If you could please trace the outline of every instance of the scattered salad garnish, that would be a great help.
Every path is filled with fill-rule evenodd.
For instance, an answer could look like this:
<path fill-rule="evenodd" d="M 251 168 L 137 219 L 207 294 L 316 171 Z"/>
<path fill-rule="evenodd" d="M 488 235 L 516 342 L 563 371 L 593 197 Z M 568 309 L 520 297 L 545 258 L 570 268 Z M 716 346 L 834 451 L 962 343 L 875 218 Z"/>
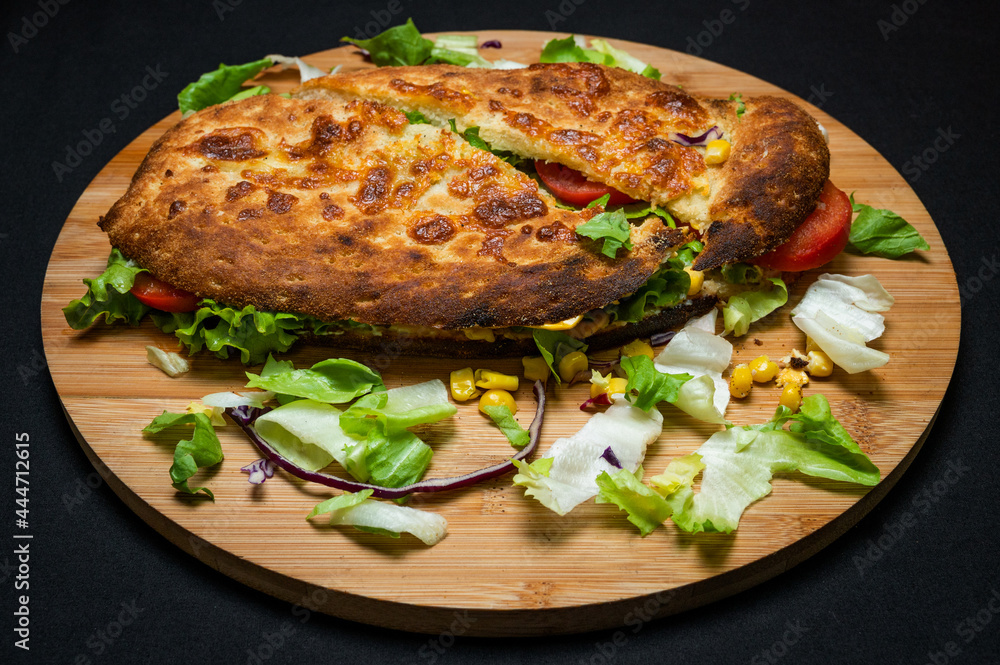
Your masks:
<path fill-rule="evenodd" d="M 177 443 L 174 454 L 174 461 L 169 471 L 173 487 L 182 493 L 195 494 L 202 492 L 214 501 L 214 495 L 211 490 L 205 487 L 190 488 L 187 482 L 200 468 L 213 466 L 223 460 L 223 454 L 221 445 L 209 417 L 203 413 L 173 413 L 164 411 L 161 415 L 156 417 L 142 432 L 155 434 L 167 429 L 187 425 L 194 425 L 190 439 L 182 439 Z"/>
<path fill-rule="evenodd" d="M 329 524 L 334 525 L 338 524 L 353 525 L 357 530 L 398 538 L 402 532 L 410 533 L 420 539 L 424 544 L 431 546 L 443 539 L 447 533 L 447 521 L 437 514 L 395 504 L 376 501 L 370 499 L 373 490 L 366 489 L 355 493 L 345 493 L 322 502 L 314 507 L 307 517 L 309 519 L 317 515 L 330 513 Z"/>
<path fill-rule="evenodd" d="M 930 246 L 913 226 L 897 214 L 885 209 L 876 209 L 866 204 L 855 202 L 853 192 L 850 199 L 853 211 L 859 213 L 851 225 L 849 239 L 850 244 L 861 253 L 874 255 L 886 258 L 895 259 L 917 250 L 929 250 Z"/>

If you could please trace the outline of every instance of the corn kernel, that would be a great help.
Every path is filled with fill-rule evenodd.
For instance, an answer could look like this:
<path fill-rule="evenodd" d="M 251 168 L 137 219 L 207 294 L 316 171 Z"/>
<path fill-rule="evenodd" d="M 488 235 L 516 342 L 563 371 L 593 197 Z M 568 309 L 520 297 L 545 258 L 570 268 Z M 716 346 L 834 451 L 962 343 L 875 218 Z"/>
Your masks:
<path fill-rule="evenodd" d="M 450 392 L 455 401 L 463 402 L 478 396 L 480 392 L 475 385 L 474 373 L 470 367 L 450 372 Z"/>
<path fill-rule="evenodd" d="M 463 332 L 467 339 L 472 340 L 483 340 L 491 343 L 495 341 L 495 335 L 492 329 L 486 328 L 473 327 L 471 328 L 464 329 Z"/>
<path fill-rule="evenodd" d="M 625 394 L 628 384 L 628 379 L 616 377 L 610 380 L 608 388 L 605 392 L 610 396 L 618 394 Z"/>
<path fill-rule="evenodd" d="M 833 363 L 830 357 L 824 352 L 817 349 L 808 352 L 809 364 L 805 367 L 805 371 L 812 376 L 824 377 L 832 375 L 833 370 Z"/>
<path fill-rule="evenodd" d="M 534 357 L 522 356 L 522 363 L 524 370 L 524 378 L 532 382 L 538 380 L 543 381 L 547 380 L 550 374 L 550 369 L 544 358 L 540 356 Z"/>
<path fill-rule="evenodd" d="M 501 389 L 510 391 L 517 390 L 519 384 L 518 377 L 504 374 L 490 370 L 479 369 L 475 371 L 475 385 L 480 388 L 487 389 Z"/>
<path fill-rule="evenodd" d="M 509 392 L 501 389 L 492 389 L 485 392 L 480 399 L 479 404 L 479 410 L 485 414 L 484 406 L 505 406 L 510 410 L 511 414 L 517 413 L 517 406 L 515 401 Z"/>
<path fill-rule="evenodd" d="M 821 350 L 819 347 L 811 337 L 807 336 L 806 339 L 806 353 L 817 350 Z"/>
<path fill-rule="evenodd" d="M 654 351 L 650 344 L 640 339 L 637 339 L 622 347 L 622 356 L 629 357 L 644 355 L 652 359 L 654 358 Z"/>
<path fill-rule="evenodd" d="M 733 397 L 742 398 L 748 396 L 751 390 L 753 381 L 753 376 L 749 367 L 745 363 L 735 366 L 732 372 L 730 382 L 730 392 Z"/>
<path fill-rule="evenodd" d="M 706 147 L 705 158 L 705 163 L 710 165 L 723 163 L 729 158 L 731 151 L 731 144 L 727 141 L 723 139 L 718 139 L 708 143 Z"/>
<path fill-rule="evenodd" d="M 754 381 L 760 383 L 765 383 L 771 381 L 776 375 L 778 371 L 778 367 L 776 363 L 770 360 L 767 355 L 762 355 L 749 363 L 749 365 Z"/>
<path fill-rule="evenodd" d="M 704 275 L 703 271 L 694 270 L 687 266 L 684 270 L 690 278 L 690 285 L 687 294 L 689 296 L 696 295 L 702 288 L 704 281 Z"/>
<path fill-rule="evenodd" d="M 788 408 L 794 413 L 798 410 L 801 400 L 801 390 L 800 386 L 793 383 L 789 383 L 783 388 L 779 403 Z"/>
<path fill-rule="evenodd" d="M 809 378 L 805 372 L 791 367 L 785 367 L 779 371 L 775 378 L 776 386 L 783 387 L 789 385 L 796 385 L 800 387 L 808 384 Z"/>
<path fill-rule="evenodd" d="M 559 363 L 558 370 L 560 378 L 565 381 L 570 381 L 580 372 L 586 371 L 590 365 L 587 356 L 583 353 L 579 351 L 573 351 L 562 358 Z"/>

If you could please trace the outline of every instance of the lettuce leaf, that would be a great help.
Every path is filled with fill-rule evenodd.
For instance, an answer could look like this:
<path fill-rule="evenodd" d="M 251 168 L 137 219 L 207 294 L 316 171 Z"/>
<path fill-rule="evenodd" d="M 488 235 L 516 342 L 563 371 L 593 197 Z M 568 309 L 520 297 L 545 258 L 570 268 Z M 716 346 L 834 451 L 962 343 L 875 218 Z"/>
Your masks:
<path fill-rule="evenodd" d="M 200 308 L 194 312 L 180 313 L 152 312 L 153 321 L 163 332 L 171 332 L 194 353 L 206 348 L 214 352 L 217 357 L 225 359 L 233 353 L 238 352 L 242 362 L 251 365 L 263 363 L 271 352 L 286 352 L 305 329 L 305 318 L 289 313 L 259 311 L 253 305 L 238 309 L 221 305 L 210 299 L 203 299 Z"/>
<path fill-rule="evenodd" d="M 442 381 L 435 379 L 430 381 L 366 395 L 357 400 L 350 408 L 345 411 L 340 420 L 341 427 L 347 432 L 359 436 L 367 436 L 373 428 L 382 427 L 385 435 L 393 435 L 413 426 L 437 422 L 456 413 L 457 409 L 449 400 L 447 388 Z"/>
<path fill-rule="evenodd" d="M 634 474 L 623 468 L 612 476 L 603 470 L 596 480 L 599 490 L 595 503 L 613 503 L 627 513 L 628 520 L 636 526 L 643 538 L 670 517 L 673 511 L 671 505 L 659 494 L 641 482 L 643 471 L 641 465 Z"/>
<path fill-rule="evenodd" d="M 386 433 L 384 426 L 377 425 L 369 430 L 364 440 L 347 449 L 346 469 L 357 479 L 384 487 L 400 487 L 417 482 L 424 476 L 433 455 L 432 449 L 423 441 L 413 433 L 405 430 L 391 434 Z"/>
<path fill-rule="evenodd" d="M 405 24 L 392 27 L 370 39 L 364 40 L 353 39 L 345 36 L 340 40 L 351 43 L 368 52 L 372 62 L 378 66 L 400 66 L 419 65 L 425 62 L 431 55 L 434 46 L 434 42 L 423 37 L 410 18 Z"/>
<path fill-rule="evenodd" d="M 189 488 L 187 481 L 201 468 L 216 465 L 224 458 L 221 445 L 208 416 L 204 413 L 173 413 L 165 411 L 142 430 L 143 432 L 156 434 L 166 429 L 182 425 L 194 425 L 191 439 L 181 439 L 176 445 L 173 463 L 169 471 L 173 487 L 182 493 L 193 494 L 203 492 L 214 500 L 214 494 L 206 487 Z"/>
<path fill-rule="evenodd" d="M 588 345 L 562 332 L 533 328 L 532 332 L 533 338 L 541 355 L 545 360 L 557 382 L 561 383 L 558 368 L 560 362 L 566 355 L 574 351 L 586 352 Z"/>
<path fill-rule="evenodd" d="M 827 400 L 821 395 L 810 395 L 803 400 L 802 413 L 793 416 L 786 407 L 779 407 L 773 418 L 765 424 L 736 427 L 715 434 L 696 451 L 705 465 L 700 490 L 696 495 L 690 485 L 682 486 L 667 498 L 674 509 L 673 521 L 687 532 L 711 531 L 730 532 L 736 529 L 745 507 L 771 492 L 770 480 L 775 473 L 797 471 L 808 475 L 872 486 L 880 481 L 880 473 L 831 413 Z M 790 431 L 781 428 L 790 420 L 793 424 Z"/>
<path fill-rule="evenodd" d="M 614 259 L 619 248 L 624 247 L 627 251 L 631 251 L 633 247 L 630 237 L 632 228 L 624 212 L 620 209 L 614 211 L 601 213 L 595 216 L 588 221 L 576 227 L 576 234 L 596 240 L 604 239 L 604 243 L 601 251 L 605 256 Z"/>
<path fill-rule="evenodd" d="M 478 52 L 478 38 L 474 35 L 441 35 L 436 40 L 426 64 L 443 63 L 466 67 L 492 68 L 493 64 L 480 56 Z"/>
<path fill-rule="evenodd" d="M 309 519 L 317 515 L 330 513 L 330 525 L 342 524 L 355 526 L 358 530 L 398 538 L 402 532 L 410 533 L 429 546 L 436 544 L 447 535 L 447 522 L 442 516 L 433 513 L 399 505 L 370 499 L 372 490 L 363 490 L 356 493 L 345 493 L 322 502 L 314 507 L 306 518 Z"/>
<path fill-rule="evenodd" d="M 737 337 L 745 335 L 748 331 L 750 324 L 764 317 L 787 303 L 788 295 L 786 284 L 779 278 L 773 277 L 768 279 L 774 287 L 767 290 L 749 291 L 731 297 L 723 309 L 724 325 L 724 336 L 732 333 Z"/>
<path fill-rule="evenodd" d="M 249 381 L 245 387 L 268 390 L 283 394 L 331 403 L 345 403 L 372 391 L 386 390 L 381 375 L 362 364 L 345 358 L 325 360 L 315 364 L 309 369 L 293 370 L 290 363 L 281 365 L 269 355 L 261 375 L 246 372 Z"/>
<path fill-rule="evenodd" d="M 581 503 L 596 495 L 599 490 L 596 479 L 602 472 L 617 473 L 619 468 L 611 465 L 603 455 L 610 447 L 624 470 L 635 471 L 641 463 L 648 445 L 657 439 L 662 430 L 663 417 L 656 408 L 647 412 L 628 404 L 624 399 L 617 399 L 606 411 L 595 413 L 578 432 L 569 437 L 557 439 L 541 458 L 530 464 L 514 462 L 520 472 L 513 479 L 514 484 L 525 488 L 525 495 L 532 497 L 557 514 L 564 515 Z"/>
<path fill-rule="evenodd" d="M 853 211 L 859 213 L 851 225 L 849 236 L 849 243 L 860 252 L 886 258 L 895 259 L 917 250 L 929 250 L 930 246 L 915 228 L 894 212 L 884 209 L 876 209 L 869 205 L 856 203 L 852 192 L 850 199 Z"/>
<path fill-rule="evenodd" d="M 572 62 L 589 62 L 619 67 L 659 81 L 661 75 L 659 71 L 624 51 L 613 47 L 605 41 L 596 39 L 591 42 L 592 48 L 586 48 L 586 40 L 579 36 L 573 36 L 563 39 L 552 39 L 544 45 L 539 61 L 543 63 Z"/>
<path fill-rule="evenodd" d="M 690 321 L 679 331 L 654 360 L 654 366 L 660 372 L 668 374 L 687 374 L 694 377 L 682 385 L 673 405 L 694 417 L 709 423 L 726 423 L 725 414 L 730 397 L 727 381 L 721 375 L 729 367 L 734 347 L 728 340 L 714 334 L 718 312 L 715 307 L 707 314 Z"/>
<path fill-rule="evenodd" d="M 681 387 L 688 381 L 693 378 L 690 374 L 669 374 L 658 371 L 655 367 L 652 359 L 644 355 L 621 358 L 621 366 L 628 376 L 628 384 L 625 395 L 627 399 L 632 400 L 634 406 L 644 411 L 648 411 L 661 401 L 673 403 L 677 401 Z M 633 399 L 631 393 L 634 389 L 639 395 Z"/>
<path fill-rule="evenodd" d="M 221 64 L 218 69 L 201 75 L 198 81 L 188 84 L 178 95 L 179 108 L 185 115 L 229 100 L 239 93 L 244 82 L 253 78 L 265 69 L 273 64 L 269 57 L 259 60 L 232 66 Z"/>
<path fill-rule="evenodd" d="M 619 300 L 618 304 L 607 305 L 603 309 L 612 317 L 612 321 L 620 321 L 634 323 L 642 320 L 652 311 L 658 308 L 671 307 L 685 300 L 690 286 L 690 275 L 684 271 L 682 262 L 677 259 L 672 259 L 665 263 L 634 293 Z"/>
<path fill-rule="evenodd" d="M 672 460 L 661 474 L 650 478 L 650 484 L 660 495 L 666 497 L 676 492 L 683 487 L 692 485 L 696 476 L 706 467 L 698 453 L 693 453 Z"/>
<path fill-rule="evenodd" d="M 82 280 L 89 289 L 82 297 L 72 301 L 62 310 L 68 324 L 75 330 L 87 328 L 99 319 L 104 319 L 109 325 L 121 321 L 132 325 L 137 325 L 150 308 L 142 303 L 130 293 L 136 275 L 141 272 L 148 272 L 133 261 L 125 259 L 121 252 L 116 248 L 111 251 L 104 272 L 96 278 Z"/>
<path fill-rule="evenodd" d="M 836 364 L 851 374 L 884 366 L 890 360 L 887 353 L 866 347 L 866 343 L 879 337 L 884 330 L 884 317 L 878 313 L 889 309 L 895 300 L 871 274 L 853 277 L 823 273 L 807 290 L 803 298 L 791 312 L 793 323 L 810 337 Z"/>
<path fill-rule="evenodd" d="M 480 128 L 477 126 L 470 126 L 460 133 L 457 128 L 455 119 L 453 118 L 448 121 L 452 132 L 459 134 L 473 147 L 490 152 L 502 160 L 516 166 L 531 161 L 510 151 L 498 150 L 493 149 L 490 144 L 480 137 Z"/>
<path fill-rule="evenodd" d="M 530 442 L 530 435 L 528 431 L 522 428 L 518 422 L 514 419 L 513 415 L 508 407 L 504 405 L 489 405 L 481 407 L 503 433 L 514 448 L 521 449 Z"/>

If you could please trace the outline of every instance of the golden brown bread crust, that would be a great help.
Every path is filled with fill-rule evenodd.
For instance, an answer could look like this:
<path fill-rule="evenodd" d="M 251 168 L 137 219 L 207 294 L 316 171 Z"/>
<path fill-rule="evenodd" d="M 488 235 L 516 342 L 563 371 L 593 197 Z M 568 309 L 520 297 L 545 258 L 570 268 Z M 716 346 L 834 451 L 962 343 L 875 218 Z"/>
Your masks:
<path fill-rule="evenodd" d="M 562 320 L 605 305 L 638 289 L 659 266 L 662 258 L 687 237 L 654 217 L 633 228 L 634 249 L 613 260 L 601 255 L 599 243 L 577 237 L 573 230 L 597 211 L 564 211 L 529 178 L 487 152 L 473 148 L 452 133 L 426 125 L 410 125 L 402 113 L 372 101 L 342 103 L 266 95 L 206 109 L 177 124 L 154 145 L 124 195 L 101 222 L 113 245 L 169 284 L 224 303 L 308 314 L 323 320 L 349 319 L 363 323 L 430 326 L 448 329 L 536 325 Z"/>
<path fill-rule="evenodd" d="M 706 247 L 695 266 L 702 270 L 753 258 L 783 243 L 813 209 L 829 172 L 829 151 L 814 119 L 792 103 L 772 96 L 745 99 L 746 112 L 737 117 L 738 101 L 701 99 L 670 85 L 620 69 L 587 63 L 556 63 L 514 70 L 469 69 L 447 65 L 366 69 L 313 79 L 292 94 L 300 98 L 373 99 L 406 110 L 418 110 L 440 124 L 453 117 L 459 130 L 479 125 L 481 136 L 496 148 L 510 150 L 524 156 L 558 162 L 583 172 L 590 179 L 611 185 L 635 198 L 667 207 L 677 218 L 706 233 Z M 701 150 L 674 142 L 674 133 L 697 135 L 718 124 L 733 147 L 731 158 L 721 166 L 706 166 Z"/>

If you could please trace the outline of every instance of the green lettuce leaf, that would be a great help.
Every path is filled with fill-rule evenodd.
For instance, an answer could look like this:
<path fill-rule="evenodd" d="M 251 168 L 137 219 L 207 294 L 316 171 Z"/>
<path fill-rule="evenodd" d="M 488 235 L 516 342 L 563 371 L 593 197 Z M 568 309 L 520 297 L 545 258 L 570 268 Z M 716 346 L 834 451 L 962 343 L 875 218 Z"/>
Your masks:
<path fill-rule="evenodd" d="M 237 101 L 255 96 L 268 94 L 272 91 L 267 85 L 260 85 L 249 88 L 243 89 L 225 101 Z"/>
<path fill-rule="evenodd" d="M 595 503 L 613 503 L 627 513 L 628 520 L 636 526 L 643 538 L 670 517 L 673 511 L 671 505 L 659 494 L 641 482 L 643 471 L 641 465 L 634 474 L 625 469 L 620 470 L 613 476 L 604 471 L 596 479 L 599 490 Z"/>
<path fill-rule="evenodd" d="M 411 17 L 405 24 L 392 27 L 370 39 L 361 40 L 344 37 L 340 40 L 351 43 L 367 51 L 373 63 L 379 66 L 400 66 L 419 65 L 425 62 L 431 55 L 434 46 L 434 42 L 423 37 L 414 24 Z"/>
<path fill-rule="evenodd" d="M 221 445 L 208 416 L 204 413 L 171 413 L 165 411 L 142 430 L 154 434 L 175 426 L 193 424 L 193 432 L 190 440 L 181 439 L 176 446 L 174 454 L 174 461 L 169 471 L 173 487 L 179 491 L 189 494 L 203 492 L 214 500 L 214 494 L 206 487 L 189 488 L 187 480 L 197 472 L 199 467 L 213 466 L 223 460 Z"/>
<path fill-rule="evenodd" d="M 690 286 L 690 275 L 683 270 L 684 264 L 680 259 L 671 259 L 649 278 L 646 283 L 631 295 L 621 298 L 617 304 L 606 305 L 603 309 L 612 317 L 612 321 L 637 322 L 642 320 L 652 311 L 658 308 L 673 306 L 685 300 Z"/>
<path fill-rule="evenodd" d="M 407 118 L 410 124 L 433 124 L 419 111 L 404 111 L 404 114 Z"/>
<path fill-rule="evenodd" d="M 476 126 L 469 127 L 463 131 L 459 132 L 456 125 L 455 119 L 451 118 L 448 122 L 452 131 L 459 134 L 473 147 L 493 153 L 494 155 L 516 167 L 523 163 L 531 161 L 510 151 L 498 150 L 493 149 L 491 145 L 479 136 L 480 128 Z"/>
<path fill-rule="evenodd" d="M 736 529 L 745 507 L 771 492 L 771 479 L 775 473 L 798 471 L 808 475 L 872 486 L 879 482 L 880 472 L 832 415 L 827 400 L 821 395 L 811 395 L 803 401 L 803 413 L 794 417 L 786 407 L 779 407 L 774 417 L 766 423 L 732 428 L 715 434 L 696 451 L 704 465 L 700 491 L 696 495 L 690 485 L 683 485 L 666 499 L 674 508 L 673 521 L 687 532 L 716 531 L 728 533 Z M 783 425 L 791 420 L 796 431 L 783 430 Z"/>
<path fill-rule="evenodd" d="M 514 419 L 513 415 L 508 407 L 504 405 L 487 405 L 482 408 L 503 433 L 514 448 L 521 449 L 530 442 L 530 435 L 528 431 L 522 428 L 518 422 Z"/>
<path fill-rule="evenodd" d="M 898 215 L 886 209 L 876 209 L 869 205 L 856 203 L 852 192 L 850 199 L 853 211 L 859 213 L 857 217 L 852 223 L 849 235 L 849 243 L 862 253 L 874 255 L 886 258 L 895 259 L 919 249 L 929 250 L 930 246 L 915 228 Z"/>
<path fill-rule="evenodd" d="M 112 249 L 105 271 L 96 278 L 82 280 L 89 289 L 82 297 L 71 302 L 62 310 L 71 329 L 80 330 L 88 327 L 101 318 L 110 324 L 120 321 L 133 325 L 137 325 L 150 308 L 142 303 L 130 293 L 136 274 L 147 271 L 130 260 L 126 260 L 118 249 Z"/>
<path fill-rule="evenodd" d="M 652 359 L 644 355 L 621 358 L 621 366 L 628 376 L 628 384 L 626 390 L 626 399 L 632 401 L 633 405 L 647 412 L 661 401 L 676 402 L 681 387 L 693 377 L 689 374 L 667 374 L 658 371 L 655 367 Z M 638 396 L 631 395 L 633 390 L 638 392 Z"/>
<path fill-rule="evenodd" d="M 724 279 L 731 284 L 760 284 L 763 274 L 763 270 L 759 266 L 743 263 L 726 264 L 721 267 L 720 271 Z"/>
<path fill-rule="evenodd" d="M 774 288 L 758 291 L 748 291 L 731 297 L 723 309 L 724 325 L 724 336 L 732 333 L 736 336 L 743 336 L 748 332 L 750 324 L 762 318 L 784 305 L 788 298 L 788 292 L 785 283 L 779 278 L 768 278 Z"/>
<path fill-rule="evenodd" d="M 441 63 L 467 67 L 471 66 L 475 67 L 492 68 L 493 64 L 480 56 L 478 52 L 478 38 L 474 35 L 441 35 L 435 41 L 427 64 Z"/>
<path fill-rule="evenodd" d="M 330 403 L 345 403 L 374 390 L 385 390 L 381 375 L 362 364 L 345 358 L 323 360 L 308 369 L 293 370 L 290 363 L 279 363 L 269 356 L 261 375 L 246 372 L 249 381 L 246 387 L 268 390 L 278 393 Z"/>
<path fill-rule="evenodd" d="M 623 211 L 619 209 L 611 212 L 600 213 L 588 221 L 576 227 L 576 234 L 596 240 L 605 240 L 601 252 L 610 258 L 614 259 L 619 248 L 623 247 L 629 252 L 633 247 L 630 237 L 632 227 Z"/>
<path fill-rule="evenodd" d="M 260 60 L 232 66 L 221 64 L 218 69 L 201 75 L 198 81 L 188 84 L 178 95 L 179 108 L 185 115 L 228 100 L 241 93 L 242 84 L 258 75 L 262 71 L 273 64 L 270 59 L 265 58 Z"/>
<path fill-rule="evenodd" d="M 588 345 L 562 332 L 533 328 L 532 332 L 533 338 L 541 355 L 545 360 L 557 382 L 561 383 L 558 368 L 560 362 L 566 355 L 574 351 L 586 352 Z"/>
<path fill-rule="evenodd" d="M 458 409 L 449 401 L 447 389 L 441 380 L 436 379 L 422 383 L 398 388 L 383 392 L 371 393 L 360 398 L 340 416 L 340 425 L 346 432 L 359 436 L 368 436 L 369 432 L 379 426 L 386 435 L 397 434 L 410 427 L 437 422 L 456 413 Z"/>
<path fill-rule="evenodd" d="M 385 487 L 400 487 L 417 482 L 424 476 L 433 455 L 432 449 L 413 433 L 405 430 L 387 435 L 383 424 L 379 424 L 369 429 L 365 438 L 347 451 L 345 467 L 354 477 L 362 481 Z"/>
<path fill-rule="evenodd" d="M 345 493 L 322 502 L 313 508 L 307 519 L 322 514 L 330 513 L 329 524 L 334 525 L 341 524 L 354 526 L 358 530 L 396 538 L 403 532 L 409 533 L 415 536 L 427 545 L 434 545 L 447 535 L 447 523 L 444 518 L 436 514 L 390 503 L 369 499 L 373 490 L 363 490 L 356 493 Z"/>
<path fill-rule="evenodd" d="M 675 459 L 670 462 L 664 472 L 649 479 L 651 486 L 662 496 L 666 497 L 678 491 L 683 487 L 692 485 L 696 476 L 706 467 L 698 453 L 693 453 Z"/>
<path fill-rule="evenodd" d="M 165 332 L 172 332 L 194 353 L 206 348 L 214 352 L 217 357 L 224 359 L 238 351 L 242 363 L 251 365 L 263 363 L 271 352 L 286 352 L 304 330 L 305 318 L 289 313 L 258 311 L 253 305 L 237 309 L 218 304 L 210 299 L 203 299 L 198 311 L 183 313 L 167 313 L 154 311 L 152 315 L 155 324 Z"/>
<path fill-rule="evenodd" d="M 659 71 L 624 51 L 613 47 L 605 41 L 597 39 L 591 41 L 592 48 L 584 48 L 584 38 L 573 36 L 562 39 L 552 39 L 544 45 L 539 61 L 543 63 L 572 62 L 589 62 L 618 67 L 658 80 L 662 77 Z"/>

